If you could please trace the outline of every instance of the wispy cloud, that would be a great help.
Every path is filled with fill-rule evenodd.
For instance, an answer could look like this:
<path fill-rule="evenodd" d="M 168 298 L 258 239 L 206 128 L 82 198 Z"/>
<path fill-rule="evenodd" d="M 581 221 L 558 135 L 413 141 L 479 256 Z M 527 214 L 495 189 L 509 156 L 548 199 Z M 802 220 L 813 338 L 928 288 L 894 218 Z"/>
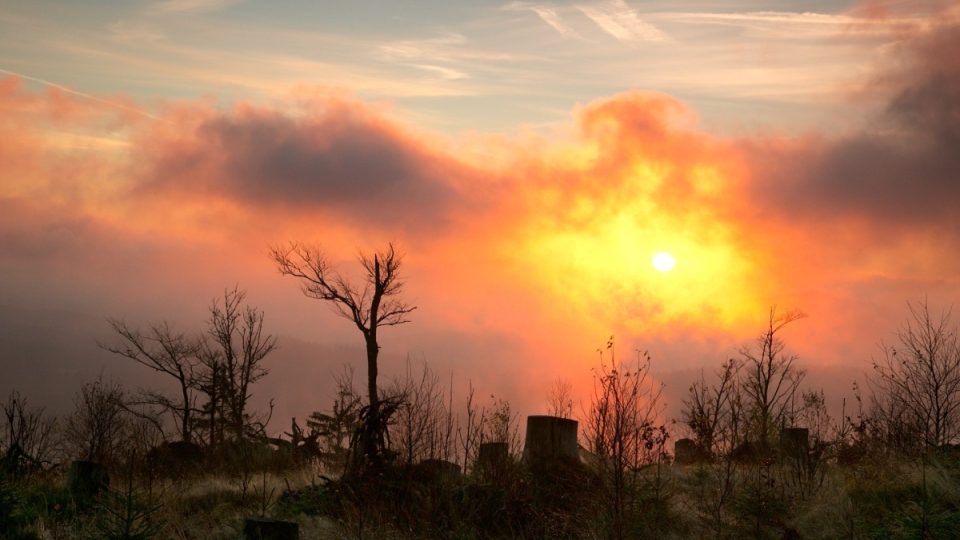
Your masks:
<path fill-rule="evenodd" d="M 457 80 L 469 78 L 469 75 L 464 72 L 454 69 L 441 66 L 426 64 L 411 64 L 411 66 L 430 72 L 435 73 L 441 78 L 447 80 Z"/>
<path fill-rule="evenodd" d="M 735 26 L 769 27 L 773 30 L 782 31 L 785 26 L 790 26 L 793 37 L 809 37 L 813 35 L 834 35 L 842 33 L 853 34 L 878 35 L 931 30 L 937 22 L 925 17 L 906 15 L 879 19 L 863 17 L 856 15 L 810 12 L 761 11 L 728 13 L 702 12 L 680 12 L 658 13 L 658 20 L 698 24 L 719 24 Z"/>
<path fill-rule="evenodd" d="M 48 80 L 27 75 L 22 73 L 0 68 L 0 73 L 39 83 L 66 93 L 72 95 L 94 102 L 141 115 L 158 121 L 160 118 L 140 108 L 112 101 L 59 84 Z"/>
<path fill-rule="evenodd" d="M 160 30 L 154 26 L 149 24 L 137 22 L 133 22 L 121 20 L 109 25 L 109 37 L 117 41 L 125 43 L 147 43 L 156 44 L 166 39 L 166 35 Z"/>
<path fill-rule="evenodd" d="M 537 4 L 522 2 L 514 2 L 505 6 L 504 9 L 512 11 L 529 11 L 535 14 L 545 23 L 559 33 L 566 36 L 575 37 L 580 37 L 578 33 L 570 26 L 565 23 L 555 7 L 549 4 Z"/>
<path fill-rule="evenodd" d="M 396 65 L 410 67 L 436 75 L 443 81 L 453 81 L 473 78 L 471 71 L 487 72 L 502 69 L 502 64 L 520 62 L 531 58 L 512 53 L 495 51 L 473 47 L 464 35 L 457 33 L 448 33 L 439 36 L 413 40 L 392 41 L 380 44 L 377 48 L 379 58 Z"/>
<path fill-rule="evenodd" d="M 546 23 L 560 33 L 565 35 L 578 36 L 577 32 L 563 23 L 560 16 L 553 8 L 545 6 L 531 6 L 530 9 Z"/>
<path fill-rule="evenodd" d="M 622 0 L 610 0 L 601 4 L 593 5 L 584 5 L 578 6 L 579 10 L 605 32 L 621 42 L 627 43 L 667 41 L 668 37 L 664 32 L 641 18 L 638 13 Z"/>
<path fill-rule="evenodd" d="M 206 13 L 218 11 L 238 2 L 240 0 L 162 0 L 152 6 L 152 11 L 159 13 Z"/>

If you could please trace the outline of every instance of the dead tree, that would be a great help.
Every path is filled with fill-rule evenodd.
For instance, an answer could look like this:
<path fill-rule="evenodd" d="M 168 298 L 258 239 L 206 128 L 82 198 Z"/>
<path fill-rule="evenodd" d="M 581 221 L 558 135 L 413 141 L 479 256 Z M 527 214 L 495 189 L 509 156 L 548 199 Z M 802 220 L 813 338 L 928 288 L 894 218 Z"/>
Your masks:
<path fill-rule="evenodd" d="M 875 376 L 871 383 L 880 400 L 887 401 L 890 411 L 899 411 L 900 415 L 886 414 L 883 419 L 890 425 L 900 422 L 902 428 L 918 435 L 925 446 L 940 446 L 955 442 L 960 434 L 960 340 L 955 327 L 951 326 L 951 315 L 949 311 L 937 316 L 932 315 L 927 304 L 923 303 L 918 306 L 908 305 L 910 313 L 909 319 L 897 333 L 898 345 L 884 347 L 884 359 L 874 361 Z M 890 428 L 894 432 L 903 430 Z"/>
<path fill-rule="evenodd" d="M 141 390 L 138 400 L 131 400 L 130 404 L 158 408 L 163 413 L 170 414 L 182 441 L 191 443 L 207 429 L 210 445 L 223 441 L 225 428 L 237 439 L 244 437 L 248 430 L 261 431 L 267 420 L 252 418 L 248 411 L 252 385 L 269 373 L 262 365 L 265 357 L 276 348 L 276 337 L 264 332 L 264 312 L 243 303 L 247 293 L 235 287 L 224 291 L 223 297 L 211 302 L 205 335 L 200 336 L 174 331 L 168 322 L 158 323 L 144 331 L 130 327 L 123 321 L 112 319 L 107 321 L 121 339 L 120 345 L 99 345 L 104 349 L 133 360 L 176 381 L 178 389 L 176 398 L 153 390 Z M 159 426 L 156 416 L 130 407 L 130 412 Z M 198 407 L 198 402 L 204 395 L 207 401 Z"/>
<path fill-rule="evenodd" d="M 271 248 L 271 254 L 281 274 L 297 278 L 305 296 L 329 302 L 338 314 L 354 323 L 363 336 L 366 349 L 368 409 L 363 416 L 366 420 L 361 427 L 360 442 L 369 464 L 376 466 L 382 462 L 386 449 L 380 407 L 377 382 L 379 349 L 378 332 L 382 327 L 399 325 L 409 322 L 408 315 L 416 308 L 399 298 L 403 285 L 400 275 L 402 256 L 391 243 L 382 251 L 369 255 L 361 254 L 359 258 L 365 274 L 362 286 L 352 283 L 333 269 L 319 248 L 291 242 L 288 246 Z"/>
<path fill-rule="evenodd" d="M 208 371 L 205 387 L 210 399 L 208 415 L 215 415 L 219 409 L 228 428 L 236 439 L 244 438 L 247 427 L 259 423 L 250 417 L 247 408 L 251 395 L 251 385 L 267 375 L 268 371 L 263 365 L 263 361 L 277 346 L 277 336 L 264 333 L 263 326 L 265 316 L 262 311 L 243 303 L 247 293 L 235 287 L 231 290 L 225 290 L 222 298 L 215 299 L 210 306 L 210 315 L 207 326 L 207 334 L 214 345 L 206 344 L 203 348 L 203 362 Z M 215 429 L 215 419 L 211 416 L 211 430 Z"/>
<path fill-rule="evenodd" d="M 175 398 L 171 398 L 162 393 L 151 391 L 141 391 L 143 404 L 158 406 L 163 411 L 171 414 L 183 441 L 192 443 L 193 414 L 196 408 L 196 378 L 199 362 L 200 342 L 179 332 L 175 332 L 167 322 L 152 326 L 145 332 L 130 328 L 125 322 L 114 319 L 108 319 L 109 324 L 122 339 L 123 343 L 117 346 L 100 344 L 102 348 L 133 360 L 155 371 L 168 375 L 176 381 L 179 395 Z"/>

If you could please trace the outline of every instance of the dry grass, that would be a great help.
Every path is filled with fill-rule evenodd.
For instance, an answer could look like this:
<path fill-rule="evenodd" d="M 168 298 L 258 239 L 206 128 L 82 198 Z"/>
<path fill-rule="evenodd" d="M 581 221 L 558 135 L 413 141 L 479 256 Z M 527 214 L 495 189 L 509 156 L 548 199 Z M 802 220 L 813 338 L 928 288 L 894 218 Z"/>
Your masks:
<path fill-rule="evenodd" d="M 777 512 L 762 516 L 762 527 L 754 527 L 757 514 L 737 503 L 750 500 L 758 465 L 738 464 L 733 480 L 733 492 L 722 512 L 720 525 L 696 509 L 702 506 L 702 482 L 715 465 L 667 466 L 661 471 L 660 486 L 665 496 L 636 510 L 629 538 L 781 538 L 787 530 L 797 531 L 802 539 L 871 538 L 960 538 L 960 476 L 960 464 L 955 461 L 911 461 L 888 458 L 849 467 L 829 466 L 819 487 L 801 495 L 779 479 L 785 477 L 784 465 L 774 465 L 768 470 L 775 482 L 758 498 Z M 158 527 L 155 539 L 238 539 L 245 518 L 262 516 L 298 522 L 303 539 L 347 539 L 376 538 L 401 540 L 432 537 L 401 530 L 374 515 L 378 501 L 363 501 L 335 519 L 319 514 L 299 500 L 296 505 L 279 501 L 283 493 L 321 485 L 318 475 L 324 472 L 312 466 L 281 473 L 256 473 L 245 476 L 212 474 L 155 482 L 151 489 L 138 485 L 137 496 L 159 507 L 150 517 Z M 19 487 L 22 503 L 29 515 L 29 523 L 22 538 L 71 539 L 103 538 L 94 514 L 71 510 L 61 473 L 52 473 Z M 603 520 L 597 515 L 596 522 L 578 524 L 585 537 L 605 537 Z M 473 525 L 444 535 L 449 538 L 491 538 Z M 517 537 L 500 532 L 498 538 Z M 467 477 L 467 484 L 477 482 Z"/>

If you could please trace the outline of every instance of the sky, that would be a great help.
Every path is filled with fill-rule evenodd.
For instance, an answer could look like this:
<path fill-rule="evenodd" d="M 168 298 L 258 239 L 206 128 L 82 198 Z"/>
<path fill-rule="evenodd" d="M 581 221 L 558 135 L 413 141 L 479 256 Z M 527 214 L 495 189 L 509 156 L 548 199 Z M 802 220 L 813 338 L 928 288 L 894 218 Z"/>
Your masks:
<path fill-rule="evenodd" d="M 673 415 L 694 375 L 713 370 L 761 332 L 772 307 L 807 314 L 783 335 L 808 372 L 807 384 L 841 400 L 906 318 L 908 301 L 948 310 L 960 296 L 960 8 L 948 2 L 657 2 L 354 2 L 349 4 L 215 0 L 0 2 L 0 374 L 0 394 L 18 388 L 32 401 L 65 411 L 79 385 L 102 374 L 131 386 L 164 384 L 140 367 L 97 347 L 111 341 L 108 316 L 143 327 L 166 319 L 185 331 L 200 331 L 212 299 L 234 285 L 244 288 L 281 342 L 254 400 L 276 399 L 278 420 L 330 406 L 331 376 L 346 363 L 363 373 L 362 340 L 354 327 L 280 275 L 268 255 L 270 247 L 294 241 L 320 245 L 346 277 L 356 279 L 356 256 L 394 242 L 404 253 L 405 298 L 417 307 L 411 323 L 382 333 L 382 372 L 388 378 L 421 361 L 481 395 L 509 399 L 521 413 L 544 412 L 547 390 L 559 377 L 573 381 L 577 398 L 585 398 L 599 354 L 612 335 L 621 360 L 648 350 Z M 656 253 L 670 252 L 677 265 L 664 273 L 650 263 Z"/>

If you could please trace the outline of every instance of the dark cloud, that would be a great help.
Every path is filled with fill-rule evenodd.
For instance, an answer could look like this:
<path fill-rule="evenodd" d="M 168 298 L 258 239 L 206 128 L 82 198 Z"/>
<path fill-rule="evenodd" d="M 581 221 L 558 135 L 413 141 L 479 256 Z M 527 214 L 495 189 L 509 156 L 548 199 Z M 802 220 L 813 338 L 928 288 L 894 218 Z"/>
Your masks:
<path fill-rule="evenodd" d="M 837 141 L 819 141 L 795 146 L 787 150 L 769 145 L 749 150 L 755 157 L 761 201 L 792 217 L 834 218 L 857 217 L 882 225 L 919 227 L 944 226 L 955 230 L 960 224 L 960 215 L 956 205 L 960 198 L 960 63 L 957 53 L 960 48 L 960 25 L 951 25 L 928 35 L 917 36 L 902 44 L 902 64 L 888 71 L 881 79 L 884 85 L 896 88 L 878 119 L 867 129 Z"/>
<path fill-rule="evenodd" d="M 461 201 L 454 184 L 470 174 L 468 168 L 449 157 L 432 152 L 429 148 L 357 105 L 334 104 L 321 113 L 295 117 L 283 113 L 238 111 L 214 115 L 197 125 L 192 145 L 179 145 L 176 136 L 151 151 L 149 188 L 173 187 L 179 190 L 196 190 L 237 199 L 255 206 L 278 205 L 287 209 L 308 211 L 325 210 L 365 225 L 398 226 L 440 226 Z"/>

